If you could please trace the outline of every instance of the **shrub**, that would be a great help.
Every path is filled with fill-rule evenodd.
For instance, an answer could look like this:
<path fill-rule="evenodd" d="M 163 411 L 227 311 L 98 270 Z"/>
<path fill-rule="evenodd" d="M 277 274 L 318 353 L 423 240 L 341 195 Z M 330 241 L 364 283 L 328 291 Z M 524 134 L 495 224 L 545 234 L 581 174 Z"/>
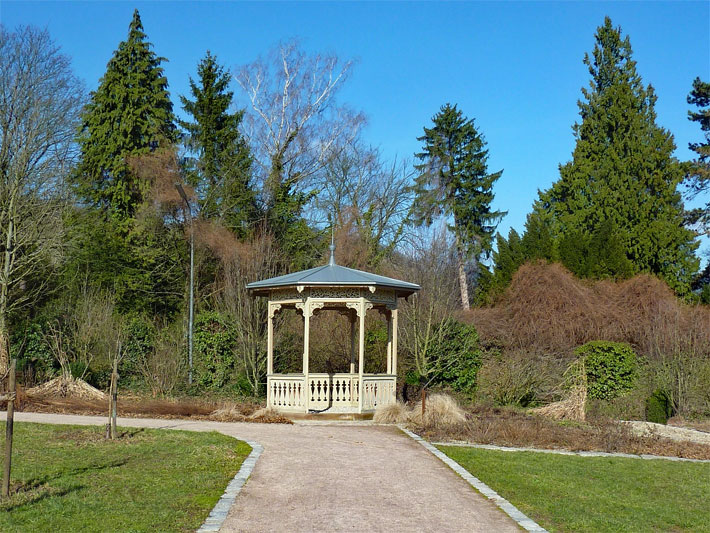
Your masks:
<path fill-rule="evenodd" d="M 617 397 L 629 391 L 633 388 L 637 370 L 636 357 L 634 352 L 628 344 L 615 342 L 601 341 L 591 341 L 577 348 L 575 354 L 584 359 L 587 372 L 588 388 L 589 397 L 604 400 L 609 400 Z"/>
<path fill-rule="evenodd" d="M 141 374 L 141 364 L 151 353 L 155 347 L 157 332 L 155 325 L 149 320 L 140 316 L 135 316 L 128 321 L 126 332 L 126 340 L 123 349 L 123 356 L 119 368 L 119 375 L 122 382 L 126 382 L 135 381 Z"/>
<path fill-rule="evenodd" d="M 481 365 L 481 352 L 479 345 L 478 335 L 474 326 L 451 319 L 447 319 L 439 325 L 439 334 L 435 336 L 435 340 L 431 349 L 431 359 L 434 363 L 433 367 L 434 375 L 433 382 L 450 385 L 455 390 L 470 394 L 474 393 L 477 383 L 477 375 Z"/>
<path fill-rule="evenodd" d="M 667 393 L 661 389 L 657 389 L 652 395 L 647 398 L 645 409 L 645 417 L 647 421 L 662 424 L 666 424 L 668 420 L 673 414 L 672 403 Z"/>
<path fill-rule="evenodd" d="M 503 353 L 493 353 L 487 356 L 480 370 L 480 382 L 478 394 L 481 399 L 490 401 L 498 405 L 518 405 L 524 407 L 528 407 L 538 404 L 545 397 L 549 397 L 554 385 L 562 376 L 562 369 L 557 368 L 559 361 L 549 358 L 537 358 L 526 352 L 511 351 Z"/>
<path fill-rule="evenodd" d="M 217 389 L 222 387 L 229 381 L 235 368 L 235 358 L 234 354 L 236 337 L 233 327 L 225 316 L 216 312 L 206 312 L 198 315 L 195 320 L 193 358 L 195 382 L 200 386 L 212 389 Z"/>

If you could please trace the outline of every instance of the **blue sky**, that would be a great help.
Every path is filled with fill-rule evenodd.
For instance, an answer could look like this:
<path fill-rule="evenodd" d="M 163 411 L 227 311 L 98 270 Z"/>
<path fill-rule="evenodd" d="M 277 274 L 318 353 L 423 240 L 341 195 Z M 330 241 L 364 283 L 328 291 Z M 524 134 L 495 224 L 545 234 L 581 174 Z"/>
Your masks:
<path fill-rule="evenodd" d="M 592 51 L 594 31 L 606 14 L 630 36 L 640 75 L 657 90 L 658 123 L 675 134 L 678 158 L 689 158 L 688 142 L 701 140 L 700 128 L 687 120 L 686 96 L 696 75 L 710 80 L 710 2 L 322 2 L 26 2 L 3 0 L 0 4 L 0 20 L 5 25 L 32 24 L 48 28 L 89 88 L 94 89 L 113 51 L 126 36 L 133 9 L 139 8 L 145 29 L 157 53 L 170 61 L 164 65 L 177 111 L 177 94 L 187 94 L 188 74 L 194 77 L 197 63 L 209 48 L 228 68 L 249 62 L 280 41 L 297 36 L 308 50 L 333 52 L 359 62 L 340 99 L 367 113 L 369 122 L 364 134 L 367 141 L 380 147 L 386 155 L 409 158 L 420 148 L 416 139 L 443 103 L 457 103 L 466 115 L 473 117 L 490 145 L 489 170 L 505 169 L 497 185 L 495 207 L 510 212 L 499 228 L 505 234 L 511 225 L 520 231 L 538 190 L 546 188 L 558 177 L 558 164 L 569 160 L 574 144 L 571 127 L 578 116 L 576 103 L 589 77 L 582 60 L 585 52 Z"/>

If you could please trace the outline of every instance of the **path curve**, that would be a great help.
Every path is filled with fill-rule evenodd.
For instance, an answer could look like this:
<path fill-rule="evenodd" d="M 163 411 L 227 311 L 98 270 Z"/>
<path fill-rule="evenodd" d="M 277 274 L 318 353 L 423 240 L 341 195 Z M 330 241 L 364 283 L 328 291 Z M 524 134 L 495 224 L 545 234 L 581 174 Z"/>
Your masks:
<path fill-rule="evenodd" d="M 342 425 L 292 425 L 119 418 L 120 426 L 220 432 L 240 439 L 259 441 L 265 447 L 251 477 L 240 493 L 230 511 L 221 532 L 389 531 L 486 532 L 520 531 L 516 523 L 446 466 L 398 429 L 390 426 Z M 105 417 L 19 412 L 14 420 L 57 424 L 104 425 Z"/>

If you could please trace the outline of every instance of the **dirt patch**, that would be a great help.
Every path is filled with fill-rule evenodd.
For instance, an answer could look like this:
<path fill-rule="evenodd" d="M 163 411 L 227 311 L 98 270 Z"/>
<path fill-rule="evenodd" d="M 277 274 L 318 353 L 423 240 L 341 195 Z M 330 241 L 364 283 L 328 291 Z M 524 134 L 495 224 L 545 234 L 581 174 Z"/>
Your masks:
<path fill-rule="evenodd" d="M 518 447 L 534 447 L 552 449 L 564 449 L 574 451 L 600 451 L 613 453 L 646 454 L 701 459 L 710 459 L 710 445 L 684 441 L 674 441 L 658 434 L 648 434 L 644 436 L 636 434 L 629 427 L 610 420 L 594 420 L 583 423 L 579 422 L 559 422 L 507 408 L 476 407 L 468 410 L 466 423 L 446 428 L 440 428 L 429 426 L 413 426 L 413 430 L 430 440 L 445 442 L 460 441 Z"/>

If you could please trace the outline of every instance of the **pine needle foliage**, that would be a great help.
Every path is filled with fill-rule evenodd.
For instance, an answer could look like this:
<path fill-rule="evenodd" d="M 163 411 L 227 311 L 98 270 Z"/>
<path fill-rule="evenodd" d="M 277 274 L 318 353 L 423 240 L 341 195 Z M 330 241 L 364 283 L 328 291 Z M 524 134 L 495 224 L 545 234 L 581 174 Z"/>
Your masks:
<path fill-rule="evenodd" d="M 208 51 L 197 68 L 198 82 L 190 78 L 190 90 L 193 100 L 180 96 L 183 108 L 191 117 L 191 121 L 178 121 L 186 133 L 185 144 L 195 157 L 188 161 L 187 179 L 198 193 L 201 216 L 207 219 L 218 219 L 227 227 L 240 236 L 245 236 L 256 215 L 256 198 L 250 182 L 252 162 L 248 145 L 238 130 L 244 115 L 244 110 L 231 111 L 233 92 L 229 91 L 230 75 L 217 61 L 216 57 Z"/>
<path fill-rule="evenodd" d="M 140 203 L 146 198 L 149 182 L 130 173 L 126 157 L 149 152 L 164 143 L 172 143 L 178 140 L 167 80 L 160 65 L 166 60 L 153 52 L 145 34 L 138 10 L 135 10 L 130 25 L 127 39 L 121 42 L 107 65 L 107 69 L 83 114 L 83 123 L 78 140 L 81 153 L 81 161 L 75 181 L 79 194 L 91 204 L 104 208 L 121 221 L 134 217 Z"/>
<path fill-rule="evenodd" d="M 682 166 L 673 155 L 675 146 L 672 134 L 656 124 L 656 95 L 651 85 L 645 86 L 637 72 L 629 38 L 607 17 L 596 33 L 592 55 L 585 55 L 584 62 L 588 67 L 591 79 L 588 87 L 582 89 L 583 99 L 578 102 L 581 121 L 573 126 L 576 144 L 571 161 L 560 166 L 560 179 L 544 192 L 536 208 L 551 215 L 559 237 L 579 235 L 590 236 L 604 224 L 610 223 L 617 237 L 608 241 L 621 245 L 633 267 L 633 273 L 644 272 L 659 274 L 678 294 L 686 294 L 698 266 L 694 252 L 698 245 L 694 232 L 684 227 L 684 207 L 677 188 L 683 178 Z"/>
<path fill-rule="evenodd" d="M 688 111 L 688 119 L 699 124 L 705 136 L 704 142 L 689 143 L 689 148 L 696 154 L 695 158 L 687 164 L 686 183 L 689 190 L 689 196 L 693 198 L 702 193 L 710 193 L 710 83 L 702 81 L 699 77 L 693 81 L 693 88 L 687 99 L 688 104 L 694 105 L 699 109 L 695 111 Z M 706 231 L 710 233 L 710 200 L 703 208 L 699 208 L 690 212 L 690 219 L 691 223 L 699 222 Z"/>
<path fill-rule="evenodd" d="M 476 262 L 481 255 L 490 253 L 494 233 L 498 223 L 506 213 L 492 209 L 491 205 L 494 198 L 493 187 L 502 174 L 502 170 L 490 174 L 487 167 L 488 155 L 487 144 L 483 136 L 477 129 L 473 119 L 466 118 L 457 106 L 446 103 L 433 118 L 433 127 L 424 128 L 424 135 L 417 139 L 423 143 L 423 150 L 415 156 L 420 162 L 415 168 L 419 174 L 415 182 L 416 197 L 411 213 L 413 221 L 419 225 L 431 225 L 435 218 L 444 217 L 451 220 L 450 229 L 455 236 L 460 265 L 468 261 Z M 465 278 L 460 272 L 463 308 L 468 308 L 467 288 L 463 286 Z M 478 268 L 474 263 L 473 271 Z"/>

